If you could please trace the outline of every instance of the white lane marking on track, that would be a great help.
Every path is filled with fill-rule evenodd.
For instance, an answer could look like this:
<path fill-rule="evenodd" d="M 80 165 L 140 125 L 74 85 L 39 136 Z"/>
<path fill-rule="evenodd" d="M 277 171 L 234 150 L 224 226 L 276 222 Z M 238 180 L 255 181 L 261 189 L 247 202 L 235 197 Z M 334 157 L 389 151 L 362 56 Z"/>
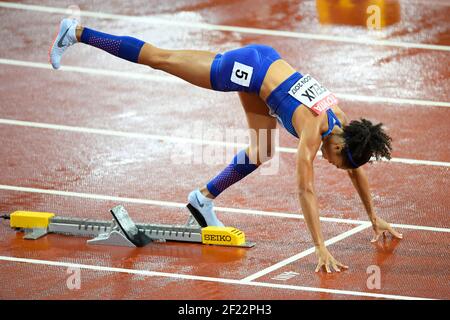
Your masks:
<path fill-rule="evenodd" d="M 447 1 L 449 0 L 404 0 L 405 4 L 416 3 L 417 3 L 428 6 L 432 5 L 441 6 L 445 7 L 450 6 L 450 2 Z"/>
<path fill-rule="evenodd" d="M 33 188 L 7 185 L 0 185 L 0 190 L 52 195 L 70 197 L 118 202 L 151 205 L 164 207 L 185 208 L 186 203 L 181 203 L 175 202 L 154 200 L 112 196 L 87 193 L 74 192 Z M 272 217 L 296 219 L 304 219 L 304 215 L 278 212 L 264 211 L 259 210 L 219 207 L 215 207 L 216 212 L 222 212 Z M 391 226 L 399 228 L 436 232 L 450 232 L 450 228 L 446 228 L 426 226 L 422 226 L 402 224 L 391 224 Z M 320 217 L 320 221 L 361 225 L 365 225 L 369 221 L 338 218 Z"/>
<path fill-rule="evenodd" d="M 61 125 L 25 121 L 0 118 L 0 124 L 44 129 L 48 129 L 60 131 L 68 131 L 72 132 L 94 134 L 110 136 L 145 139 L 177 143 L 189 143 L 203 145 L 211 145 L 227 147 L 246 147 L 248 144 L 201 139 L 190 138 L 139 133 L 127 132 L 111 130 Z M 403 158 L 395 158 L 395 157 L 390 160 L 391 162 L 416 165 L 420 165 L 450 167 L 450 162 L 433 161 Z M 276 151 L 284 153 L 295 154 L 298 149 L 283 147 L 277 147 Z M 320 150 L 317 155 L 321 156 Z"/>
<path fill-rule="evenodd" d="M 246 27 L 241 27 L 194 22 L 182 21 L 178 19 L 165 19 L 154 17 L 146 17 L 122 15 L 88 11 L 82 10 L 80 13 L 81 16 L 102 19 L 117 20 L 144 23 L 160 26 L 170 26 L 205 30 L 233 32 L 248 34 L 254 34 L 292 38 L 312 40 L 329 41 L 345 43 L 350 43 L 369 46 L 385 46 L 405 48 L 414 48 L 427 50 L 450 51 L 450 46 L 419 43 L 406 42 L 387 40 L 374 39 L 359 37 L 343 36 L 320 34 L 315 34 L 278 30 L 262 29 Z M 67 9 L 65 8 L 24 4 L 5 2 L 0 2 L 0 7 L 7 9 L 13 9 L 24 10 L 47 13 L 53 13 L 67 15 Z"/>
<path fill-rule="evenodd" d="M 0 58 L 0 64 L 25 67 L 44 69 L 53 70 L 51 71 L 58 72 L 62 71 L 69 72 L 73 72 L 94 75 L 125 78 L 139 80 L 144 80 L 161 82 L 176 83 L 188 83 L 181 79 L 176 77 L 148 74 L 136 72 L 118 71 L 94 68 L 71 66 L 64 65 L 59 69 L 57 71 L 52 68 L 50 64 L 37 62 L 19 60 L 9 59 Z"/>
<path fill-rule="evenodd" d="M 371 96 L 357 95 L 341 93 L 336 93 L 337 96 L 342 99 L 353 101 L 369 102 L 373 103 L 377 102 L 384 103 L 398 104 L 400 105 L 404 104 L 421 106 L 440 107 L 450 107 L 450 102 L 442 102 L 425 100 L 411 99 L 398 98 L 382 97 Z"/>
<path fill-rule="evenodd" d="M 100 69 L 71 66 L 62 66 L 57 72 L 65 71 L 66 72 L 73 72 L 94 75 L 125 78 L 136 80 L 144 80 L 161 82 L 185 84 L 192 86 L 188 82 L 176 77 L 160 75 L 147 74 L 136 72 L 119 71 Z M 397 105 L 397 107 L 405 107 L 401 104 L 425 107 L 441 107 L 450 108 L 450 102 L 436 101 L 413 99 L 382 97 L 357 95 L 342 93 L 335 93 L 340 99 L 356 101 L 371 102 L 389 103 Z M 38 68 L 52 70 L 54 69 L 49 64 L 9 59 L 0 58 L 0 64 L 24 67 Z"/>
<path fill-rule="evenodd" d="M 268 274 L 285 266 L 309 255 L 315 252 L 315 247 L 312 247 L 299 253 L 293 256 L 279 262 L 273 265 L 255 273 L 246 277 L 246 278 L 242 279 L 243 282 L 249 282 Z M 325 245 L 328 246 L 351 236 L 370 227 L 371 227 L 371 223 L 367 222 L 350 230 L 340 234 L 332 238 L 325 241 Z"/>
<path fill-rule="evenodd" d="M 343 290 L 321 288 L 301 286 L 286 285 L 262 282 L 244 282 L 240 280 L 220 278 L 182 274 L 158 272 L 154 271 L 141 270 L 111 267 L 64 262 L 14 257 L 4 256 L 0 256 L 0 260 L 9 262 L 24 263 L 49 266 L 69 268 L 79 268 L 81 269 L 108 272 L 131 274 L 152 277 L 160 277 L 180 279 L 212 282 L 246 286 L 261 287 L 292 290 L 310 292 L 316 292 L 343 295 L 367 297 L 387 299 L 410 300 L 436 300 L 429 298 L 395 295 L 374 293 Z"/>

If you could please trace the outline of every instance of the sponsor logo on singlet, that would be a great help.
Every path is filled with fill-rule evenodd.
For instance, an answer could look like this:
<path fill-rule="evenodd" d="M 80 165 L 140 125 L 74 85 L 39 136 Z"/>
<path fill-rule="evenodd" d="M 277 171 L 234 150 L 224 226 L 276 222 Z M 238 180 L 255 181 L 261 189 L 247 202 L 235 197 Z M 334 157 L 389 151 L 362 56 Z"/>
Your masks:
<path fill-rule="evenodd" d="M 231 81 L 242 86 L 249 87 L 253 71 L 253 67 L 237 62 L 235 62 L 233 68 L 231 76 Z"/>
<path fill-rule="evenodd" d="M 338 103 L 338 101 L 334 94 L 332 93 L 326 88 L 319 83 L 319 82 L 309 75 L 305 75 L 305 76 L 297 81 L 289 90 L 289 94 L 318 115 L 324 112 L 330 108 Z"/>

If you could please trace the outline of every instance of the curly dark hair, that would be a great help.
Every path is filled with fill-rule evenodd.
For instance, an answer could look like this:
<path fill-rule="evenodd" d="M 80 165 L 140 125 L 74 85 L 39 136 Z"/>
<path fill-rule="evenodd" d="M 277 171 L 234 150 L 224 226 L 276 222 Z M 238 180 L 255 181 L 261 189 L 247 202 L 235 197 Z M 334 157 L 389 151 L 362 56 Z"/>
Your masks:
<path fill-rule="evenodd" d="M 371 157 L 375 157 L 376 160 L 383 158 L 391 159 L 392 145 L 391 147 L 392 138 L 386 134 L 382 127 L 382 123 L 373 125 L 371 121 L 361 118 L 360 121 L 356 120 L 351 121 L 349 125 L 343 127 L 343 135 L 345 142 L 344 150 L 342 151 L 346 166 L 356 168 L 370 161 Z M 350 158 L 348 155 L 350 152 Z"/>

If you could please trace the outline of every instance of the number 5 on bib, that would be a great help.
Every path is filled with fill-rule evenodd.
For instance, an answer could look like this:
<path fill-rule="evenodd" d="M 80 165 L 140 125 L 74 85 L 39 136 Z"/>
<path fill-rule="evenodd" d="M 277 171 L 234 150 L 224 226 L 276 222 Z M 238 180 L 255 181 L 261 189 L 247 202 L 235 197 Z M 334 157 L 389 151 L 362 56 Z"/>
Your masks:
<path fill-rule="evenodd" d="M 231 79 L 232 82 L 242 86 L 249 87 L 253 71 L 253 67 L 237 62 L 235 62 L 233 68 L 232 72 Z"/>

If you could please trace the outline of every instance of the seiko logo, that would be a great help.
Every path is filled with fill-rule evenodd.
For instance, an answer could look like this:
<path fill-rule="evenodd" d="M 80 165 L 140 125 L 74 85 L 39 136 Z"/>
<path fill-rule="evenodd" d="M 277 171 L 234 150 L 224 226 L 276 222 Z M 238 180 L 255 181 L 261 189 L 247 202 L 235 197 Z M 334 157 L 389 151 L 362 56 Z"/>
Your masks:
<path fill-rule="evenodd" d="M 225 242 L 229 242 L 231 241 L 231 237 L 228 235 L 218 235 L 206 234 L 204 237 L 206 241 L 216 241 Z"/>

